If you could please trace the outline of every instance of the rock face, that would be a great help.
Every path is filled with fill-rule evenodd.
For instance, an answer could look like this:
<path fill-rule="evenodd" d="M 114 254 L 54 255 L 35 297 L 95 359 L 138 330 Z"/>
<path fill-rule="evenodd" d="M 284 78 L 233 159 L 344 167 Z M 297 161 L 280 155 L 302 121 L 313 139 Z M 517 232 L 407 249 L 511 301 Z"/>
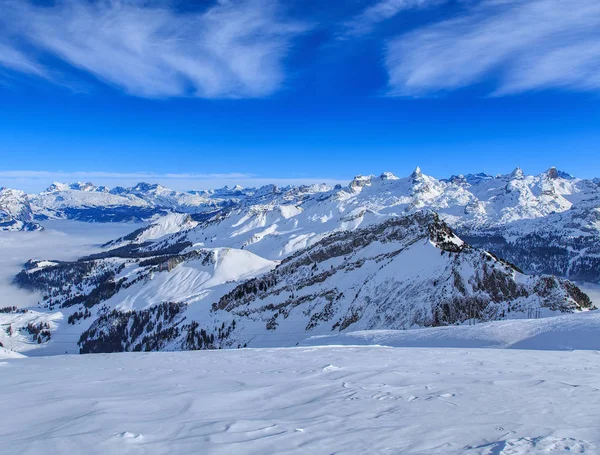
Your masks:
<path fill-rule="evenodd" d="M 34 222 L 31 206 L 27 195 L 22 191 L 5 188 L 0 188 L 0 230 L 9 231 L 34 231 L 44 229 L 39 224 Z"/>
<path fill-rule="evenodd" d="M 417 213 L 407 217 L 389 220 L 365 229 L 334 234 L 286 259 L 273 271 L 242 284 L 221 298 L 213 307 L 214 313 L 228 312 L 239 323 L 231 336 L 234 344 L 252 344 L 261 340 L 268 342 L 270 334 L 303 334 L 296 337 L 296 342 L 307 333 L 325 334 L 334 331 L 370 329 L 401 329 L 456 324 L 472 318 L 482 321 L 501 319 L 540 308 L 544 311 L 569 312 L 591 307 L 591 301 L 571 282 L 551 276 L 526 276 L 512 265 L 482 250 L 472 248 L 454 235 L 450 228 L 433 213 Z M 267 331 L 258 336 L 260 326 Z"/>
<path fill-rule="evenodd" d="M 290 255 L 278 264 L 241 249 L 198 247 L 189 242 L 170 243 L 161 238 L 138 244 L 128 244 L 73 262 L 31 261 L 15 280 L 24 288 L 42 291 L 47 309 L 60 309 L 68 321 L 69 330 L 78 332 L 81 352 L 109 352 L 127 350 L 170 350 L 249 346 L 292 346 L 309 336 L 361 329 L 393 329 L 447 325 L 473 320 L 483 321 L 525 316 L 535 310 L 547 314 L 576 311 L 592 307 L 589 298 L 569 281 L 551 276 L 527 276 L 511 264 L 465 243 L 432 211 L 420 211 L 407 216 L 389 218 L 361 229 L 334 233 Z"/>

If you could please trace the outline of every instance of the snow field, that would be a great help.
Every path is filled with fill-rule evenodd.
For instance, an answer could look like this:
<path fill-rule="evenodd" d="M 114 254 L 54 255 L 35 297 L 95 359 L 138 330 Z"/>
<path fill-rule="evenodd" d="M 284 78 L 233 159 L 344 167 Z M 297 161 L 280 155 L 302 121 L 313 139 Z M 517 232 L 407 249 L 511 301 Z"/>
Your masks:
<path fill-rule="evenodd" d="M 5 360 L 0 365 L 0 413 L 8 417 L 0 426 L 2 453 L 39 454 L 77 453 L 96 454 L 170 454 L 359 453 L 425 455 L 505 455 L 569 453 L 600 453 L 600 358 L 595 351 L 554 352 L 521 350 L 385 348 L 381 347 L 320 347 L 312 348 L 233 350 L 47 357 Z"/>

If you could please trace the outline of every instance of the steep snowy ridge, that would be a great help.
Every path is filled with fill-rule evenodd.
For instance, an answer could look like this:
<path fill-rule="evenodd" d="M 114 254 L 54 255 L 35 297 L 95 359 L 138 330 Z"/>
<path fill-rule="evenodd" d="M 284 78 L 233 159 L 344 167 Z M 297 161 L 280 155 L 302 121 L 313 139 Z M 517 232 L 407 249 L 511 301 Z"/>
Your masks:
<path fill-rule="evenodd" d="M 177 193 L 158 185 L 141 183 L 131 188 L 108 189 L 87 184 L 55 185 L 44 194 L 64 206 L 52 216 L 61 216 L 80 203 L 78 210 L 93 209 L 114 218 L 116 207 L 131 215 L 131 205 L 104 206 L 103 198 L 123 198 L 155 216 L 149 225 L 105 245 L 106 251 L 70 263 L 43 261 L 29 263 L 15 281 L 23 287 L 41 292 L 43 312 L 60 312 L 64 320 L 49 331 L 85 352 L 143 349 L 188 349 L 218 347 L 292 345 L 310 335 L 361 329 L 401 329 L 550 314 L 591 308 L 591 301 L 571 282 L 553 275 L 587 281 L 600 281 L 600 185 L 598 181 L 577 179 L 554 168 L 537 176 L 528 176 L 519 168 L 506 175 L 475 174 L 438 180 L 417 169 L 404 179 L 387 172 L 379 176 L 357 176 L 347 187 L 322 185 L 279 187 L 270 184 L 258 189 L 227 188 L 203 192 Z M 193 210 L 184 202 L 187 197 L 199 198 Z M 84 197 L 97 200 L 96 206 L 81 204 Z M 136 336 L 132 339 L 131 328 L 136 327 Z"/>
<path fill-rule="evenodd" d="M 537 176 L 527 176 L 518 168 L 509 174 L 495 177 L 480 174 L 441 180 L 425 175 L 418 167 L 408 178 L 399 178 L 388 172 L 378 176 L 358 176 L 346 187 L 295 187 L 284 189 L 265 187 L 255 195 L 202 219 L 199 225 L 185 234 L 185 239 L 195 244 L 248 249 L 261 256 L 280 260 L 293 252 L 316 243 L 330 233 L 367 226 L 393 216 L 400 216 L 426 208 L 434 210 L 464 238 L 474 245 L 491 251 L 509 260 L 529 273 L 548 273 L 579 280 L 600 281 L 600 186 L 596 181 L 576 179 L 554 168 Z"/>
<path fill-rule="evenodd" d="M 27 195 L 22 191 L 5 188 L 0 188 L 0 231 L 32 231 L 44 229 L 41 226 L 33 221 L 32 209 Z"/>
<path fill-rule="evenodd" d="M 0 333 L 0 340 L 26 350 L 41 348 L 47 353 L 74 352 L 81 335 L 94 323 L 96 328 L 107 318 L 111 319 L 111 330 L 118 330 L 114 318 L 143 318 L 153 316 L 152 327 L 146 325 L 138 335 L 131 331 L 137 324 L 126 324 L 116 340 L 111 336 L 111 342 L 103 341 L 100 350 L 133 350 L 137 345 L 146 349 L 168 349 L 187 326 L 175 327 L 184 321 L 174 317 L 183 311 L 188 315 L 195 312 L 208 313 L 211 303 L 235 286 L 235 282 L 249 278 L 272 268 L 277 264 L 242 250 L 193 248 L 188 244 L 176 244 L 164 249 L 148 251 L 150 241 L 142 246 L 116 248 L 107 252 L 92 255 L 73 262 L 30 261 L 22 272 L 14 280 L 21 287 L 42 293 L 42 307 L 36 311 L 28 310 L 23 317 L 20 312 L 9 312 L 0 323 L 13 325 L 14 333 Z M 28 335 L 29 317 L 45 314 L 51 335 L 41 341 L 44 346 L 36 346 Z M 157 321 L 166 314 L 172 315 L 169 320 Z"/>
<path fill-rule="evenodd" d="M 590 299 L 569 281 L 551 276 L 526 276 L 512 265 L 466 244 L 433 212 L 421 211 L 403 217 L 391 217 L 358 230 L 342 231 L 325 236 L 313 245 L 288 256 L 278 265 L 247 250 L 223 247 L 209 248 L 186 241 L 168 242 L 169 235 L 139 244 L 127 244 L 71 262 L 31 261 L 15 280 L 24 288 L 43 292 L 43 305 L 50 315 L 61 314 L 59 326 L 49 328 L 55 338 L 87 352 L 134 350 L 170 350 L 249 346 L 291 346 L 311 335 L 362 329 L 393 329 L 448 325 L 465 322 L 470 319 L 481 321 L 520 317 L 536 311 L 548 315 L 591 308 Z"/>
<path fill-rule="evenodd" d="M 190 215 L 182 213 L 172 213 L 159 218 L 150 224 L 130 233 L 127 235 L 107 243 L 104 247 L 112 247 L 122 245 L 129 243 L 138 244 L 150 241 L 156 241 L 167 235 L 175 233 L 184 232 L 197 226 L 198 222 L 194 221 Z"/>
<path fill-rule="evenodd" d="M 392 219 L 365 229 L 331 235 L 309 248 L 287 258 L 273 271 L 240 285 L 213 305 L 213 312 L 229 312 L 238 324 L 232 334 L 233 343 L 255 346 L 270 342 L 271 333 L 279 333 L 278 339 L 288 337 L 297 342 L 312 332 L 330 333 L 334 331 L 390 328 L 401 329 L 456 324 L 470 319 L 483 320 L 503 319 L 539 309 L 548 314 L 555 312 L 570 312 L 592 307 L 589 298 L 570 282 L 550 276 L 525 276 L 512 266 L 483 251 L 471 248 L 459 239 L 435 214 L 418 212 L 408 217 Z"/>

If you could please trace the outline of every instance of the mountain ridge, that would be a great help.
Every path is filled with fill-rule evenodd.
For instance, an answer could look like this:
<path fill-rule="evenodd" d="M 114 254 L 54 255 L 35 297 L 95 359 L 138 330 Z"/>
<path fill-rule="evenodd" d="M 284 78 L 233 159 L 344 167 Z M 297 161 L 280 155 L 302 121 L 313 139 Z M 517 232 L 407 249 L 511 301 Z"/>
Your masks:
<path fill-rule="evenodd" d="M 31 261 L 16 279 L 19 286 L 44 293 L 41 312 L 53 318 L 44 323 L 37 309 L 29 315 L 36 321 L 31 333 L 47 333 L 40 343 L 51 343 L 50 336 L 67 337 L 74 345 L 76 336 L 81 353 L 129 350 L 170 350 L 271 345 L 276 339 L 283 346 L 293 345 L 310 335 L 361 329 L 395 329 L 460 324 L 470 319 L 491 320 L 520 317 L 534 310 L 551 314 L 593 308 L 591 300 L 570 281 L 550 276 L 527 276 L 512 264 L 464 243 L 434 211 L 423 210 L 400 217 L 391 217 L 361 228 L 332 233 L 278 261 L 269 260 L 245 249 L 218 246 L 211 247 L 182 240 L 174 244 L 169 234 L 135 244 L 124 244 L 73 262 Z M 57 311 L 68 323 L 57 323 Z M 19 316 L 24 325 L 27 316 Z"/>

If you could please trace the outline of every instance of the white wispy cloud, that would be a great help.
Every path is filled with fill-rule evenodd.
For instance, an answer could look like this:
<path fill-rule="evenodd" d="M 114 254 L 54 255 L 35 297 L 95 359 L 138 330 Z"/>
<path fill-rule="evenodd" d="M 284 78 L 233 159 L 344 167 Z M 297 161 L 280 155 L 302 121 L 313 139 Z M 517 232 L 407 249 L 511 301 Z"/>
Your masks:
<path fill-rule="evenodd" d="M 108 172 L 98 171 L 84 172 L 72 171 L 0 170 L 0 187 L 6 187 L 20 189 L 29 192 L 36 192 L 43 191 L 53 182 L 69 183 L 74 182 L 91 182 L 97 185 L 104 185 L 109 187 L 120 186 L 132 186 L 143 181 L 150 183 L 159 183 L 169 188 L 181 191 L 218 188 L 227 185 L 231 186 L 238 185 L 245 187 L 257 187 L 268 184 L 273 184 L 283 186 L 322 183 L 333 185 L 338 184 L 347 184 L 349 180 L 342 180 L 333 178 L 308 176 L 302 177 L 278 177 L 272 178 L 245 173 L 164 173 L 142 172 Z"/>
<path fill-rule="evenodd" d="M 393 40 L 387 46 L 386 64 L 389 75 L 390 96 L 419 96 L 468 86 L 488 78 L 497 84 L 494 96 L 551 88 L 587 91 L 600 89 L 600 0 L 489 0 L 481 2 L 463 17 L 427 26 Z"/>
<path fill-rule="evenodd" d="M 364 9 L 360 14 L 345 23 L 343 36 L 348 37 L 364 35 L 372 31 L 376 25 L 394 17 L 404 11 L 432 6 L 441 3 L 446 0 L 380 0 Z"/>
<path fill-rule="evenodd" d="M 42 77 L 46 77 L 46 73 L 43 67 L 35 62 L 22 52 L 0 42 L 0 67 L 4 66 L 7 68 L 18 71 L 33 74 Z"/>
<path fill-rule="evenodd" d="M 276 0 L 221 0 L 202 12 L 183 12 L 175 10 L 168 1 L 128 0 L 105 0 L 93 2 L 86 0 L 57 0 L 54 6 L 36 6 L 29 0 L 0 0 L 0 66 L 39 76 L 46 72 L 41 57 L 51 55 L 106 82 L 121 88 L 130 94 L 145 97 L 194 96 L 208 98 L 259 97 L 268 95 L 280 88 L 284 79 L 283 61 L 291 47 L 293 38 L 307 30 L 305 25 L 285 19 Z"/>

